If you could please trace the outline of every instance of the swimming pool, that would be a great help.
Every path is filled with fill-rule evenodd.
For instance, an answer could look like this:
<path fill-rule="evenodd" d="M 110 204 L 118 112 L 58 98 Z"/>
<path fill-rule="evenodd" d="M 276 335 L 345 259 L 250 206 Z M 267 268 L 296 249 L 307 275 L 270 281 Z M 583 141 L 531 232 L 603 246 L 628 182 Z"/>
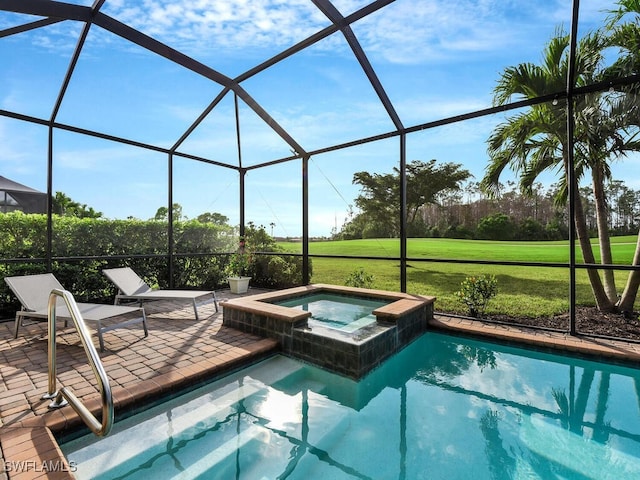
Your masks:
<path fill-rule="evenodd" d="M 100 440 L 83 438 L 61 445 L 68 459 L 78 464 L 77 479 L 124 478 L 174 478 L 403 479 L 537 479 L 560 478 L 570 480 L 640 478 L 640 370 L 523 349 L 431 332 L 424 335 L 358 382 L 284 356 L 276 356 L 115 425 L 112 435 Z"/>
<path fill-rule="evenodd" d="M 308 320 L 308 325 L 313 328 L 314 326 L 332 328 L 345 332 L 352 332 L 377 322 L 373 311 L 390 303 L 390 300 L 381 300 L 362 298 L 357 298 L 328 293 L 317 293 L 306 296 L 294 298 L 275 302 L 276 305 L 300 309 L 312 313 Z"/>

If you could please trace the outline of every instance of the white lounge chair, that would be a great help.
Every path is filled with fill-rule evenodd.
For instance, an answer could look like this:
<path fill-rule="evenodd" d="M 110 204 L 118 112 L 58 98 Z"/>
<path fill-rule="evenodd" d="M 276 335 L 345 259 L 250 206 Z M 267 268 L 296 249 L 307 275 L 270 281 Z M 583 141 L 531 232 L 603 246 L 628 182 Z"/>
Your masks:
<path fill-rule="evenodd" d="M 22 309 L 16 313 L 14 332 L 14 338 L 18 337 L 18 332 L 24 318 L 31 318 L 38 321 L 47 320 L 49 295 L 53 289 L 63 290 L 62 286 L 52 273 L 10 277 L 4 279 L 7 284 L 22 304 Z M 115 329 L 138 323 L 142 323 L 145 338 L 148 336 L 148 332 L 145 313 L 143 308 L 77 302 L 78 309 L 86 323 L 95 325 L 99 340 L 100 350 L 104 351 L 103 333 Z M 65 320 L 65 326 L 71 317 L 64 301 L 58 300 L 56 307 L 56 319 Z M 102 325 L 103 321 L 125 315 L 129 318 L 118 322 Z M 135 318 L 131 318 L 135 312 Z"/>
<path fill-rule="evenodd" d="M 196 320 L 199 319 L 197 307 L 197 303 L 207 303 L 206 297 L 209 297 L 214 301 L 216 313 L 218 310 L 218 305 L 215 291 L 185 290 L 153 289 L 129 267 L 121 267 L 123 268 L 105 269 L 102 272 L 114 283 L 118 290 L 114 302 L 117 306 L 121 300 L 133 300 L 138 301 L 140 305 L 146 300 L 159 300 L 188 301 L 192 303 Z"/>

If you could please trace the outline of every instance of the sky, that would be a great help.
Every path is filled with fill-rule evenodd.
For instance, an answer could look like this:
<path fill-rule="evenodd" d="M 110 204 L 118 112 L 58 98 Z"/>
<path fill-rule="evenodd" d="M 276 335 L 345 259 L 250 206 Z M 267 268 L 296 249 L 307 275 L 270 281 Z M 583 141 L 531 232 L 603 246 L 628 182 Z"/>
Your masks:
<path fill-rule="evenodd" d="M 571 0 L 398 0 L 352 25 L 352 29 L 405 128 L 490 107 L 493 89 L 503 69 L 524 62 L 540 63 L 542 49 L 559 28 L 570 28 Z M 92 25 L 54 120 L 60 123 L 171 149 L 222 90 L 222 86 Z M 331 24 L 311 0 L 162 0 L 158 1 L 106 0 L 101 12 L 152 37 L 233 79 Z M 394 125 L 340 31 L 242 82 L 241 86 L 307 152 L 393 131 Z M 152 218 L 159 207 L 167 206 L 168 160 L 164 153 L 54 129 L 53 192 L 59 191 L 111 218 Z M 67 21 L 0 39 L 0 109 L 46 120 L 50 120 L 83 25 L 78 22 Z M 344 223 L 360 190 L 351 183 L 355 172 L 391 173 L 398 164 L 400 140 L 393 138 L 312 156 L 309 166 L 310 236 L 327 236 Z M 239 99 L 239 150 L 233 96 L 227 95 L 176 150 L 230 166 L 252 166 L 290 156 L 293 149 Z M 302 235 L 302 168 L 299 160 L 248 171 L 246 178 L 246 220 L 265 227 L 273 235 L 293 237 Z M 487 163 L 486 140 L 507 113 L 417 132 L 407 137 L 407 159 L 459 163 L 479 181 Z M 231 225 L 238 225 L 239 174 L 231 168 L 173 157 L 174 200 L 189 219 L 207 211 L 228 215 Z M 0 115 L 0 175 L 46 192 L 48 135 L 47 128 Z M 615 2 L 607 0 L 580 1 L 580 35 L 600 25 Z M 634 189 L 640 186 L 633 172 L 634 158 L 615 163 L 614 175 Z M 0 30 L 35 21 L 37 17 L 0 11 Z M 335 0 L 334 5 L 345 17 L 370 3 L 363 0 Z M 90 0 L 67 2 L 88 7 Z M 551 174 L 541 179 L 550 184 L 556 180 Z"/>

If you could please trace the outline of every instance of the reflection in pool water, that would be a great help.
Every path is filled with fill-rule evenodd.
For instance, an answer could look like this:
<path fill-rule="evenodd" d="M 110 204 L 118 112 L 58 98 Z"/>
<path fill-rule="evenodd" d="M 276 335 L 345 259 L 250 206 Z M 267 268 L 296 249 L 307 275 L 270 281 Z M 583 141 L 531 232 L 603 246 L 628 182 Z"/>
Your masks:
<path fill-rule="evenodd" d="M 570 480 L 640 478 L 640 370 L 548 354 L 428 332 L 358 382 L 282 356 L 276 356 L 118 424 L 111 436 L 96 442 L 91 438 L 77 440 L 62 446 L 69 459 L 78 463 L 77 478 L 178 478 L 399 479 L 538 479 L 561 478 Z"/>

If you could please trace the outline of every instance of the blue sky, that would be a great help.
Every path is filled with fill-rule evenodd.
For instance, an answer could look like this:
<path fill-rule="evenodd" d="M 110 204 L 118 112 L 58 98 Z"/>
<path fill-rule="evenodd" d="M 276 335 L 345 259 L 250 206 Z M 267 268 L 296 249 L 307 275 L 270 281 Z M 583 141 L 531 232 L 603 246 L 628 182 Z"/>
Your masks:
<path fill-rule="evenodd" d="M 433 0 L 399 0 L 351 26 L 405 127 L 491 107 L 493 85 L 505 67 L 526 61 L 539 62 L 544 45 L 560 26 L 569 27 L 572 3 L 567 0 Z M 220 91 L 222 87 L 93 25 L 56 118 L 58 122 L 167 148 L 174 144 Z M 327 18 L 308 0 L 144 1 L 107 0 L 102 11 L 232 78 L 329 25 Z M 307 151 L 393 131 L 392 123 L 342 35 L 338 33 L 243 82 L 242 87 Z M 53 188 L 104 213 L 107 218 L 149 218 L 167 202 L 166 189 L 168 174 L 166 155 L 103 140 L 55 130 Z M 0 39 L 0 109 L 49 120 L 82 25 L 69 21 Z M 340 226 L 359 191 L 351 182 L 355 171 L 389 173 L 398 162 L 398 139 L 391 139 L 312 157 L 310 171 L 310 235 L 321 236 Z M 247 176 L 247 220 L 267 226 L 277 236 L 299 236 L 302 232 L 300 161 L 250 171 Z M 462 163 L 479 181 L 487 161 L 485 142 L 491 131 L 505 117 L 498 115 L 412 134 L 407 139 L 408 159 Z M 174 201 L 182 204 L 184 214 L 191 218 L 209 210 L 226 214 L 232 224 L 238 224 L 238 174 L 233 170 L 177 158 L 174 162 Z M 47 128 L 0 116 L 0 175 L 46 191 Z M 227 96 L 178 149 L 230 165 L 238 165 L 233 97 Z M 241 102 L 240 123 L 242 165 L 249 166 L 288 156 L 291 148 Z M 581 1 L 581 34 L 600 24 L 614 1 Z M 9 28 L 38 18 L 0 11 L 0 28 Z M 355 0 L 333 1 L 344 16 L 370 3 Z M 623 169 L 633 163 L 627 159 L 614 170 L 633 188 L 640 187 Z M 68 3 L 91 5 L 80 0 Z"/>

